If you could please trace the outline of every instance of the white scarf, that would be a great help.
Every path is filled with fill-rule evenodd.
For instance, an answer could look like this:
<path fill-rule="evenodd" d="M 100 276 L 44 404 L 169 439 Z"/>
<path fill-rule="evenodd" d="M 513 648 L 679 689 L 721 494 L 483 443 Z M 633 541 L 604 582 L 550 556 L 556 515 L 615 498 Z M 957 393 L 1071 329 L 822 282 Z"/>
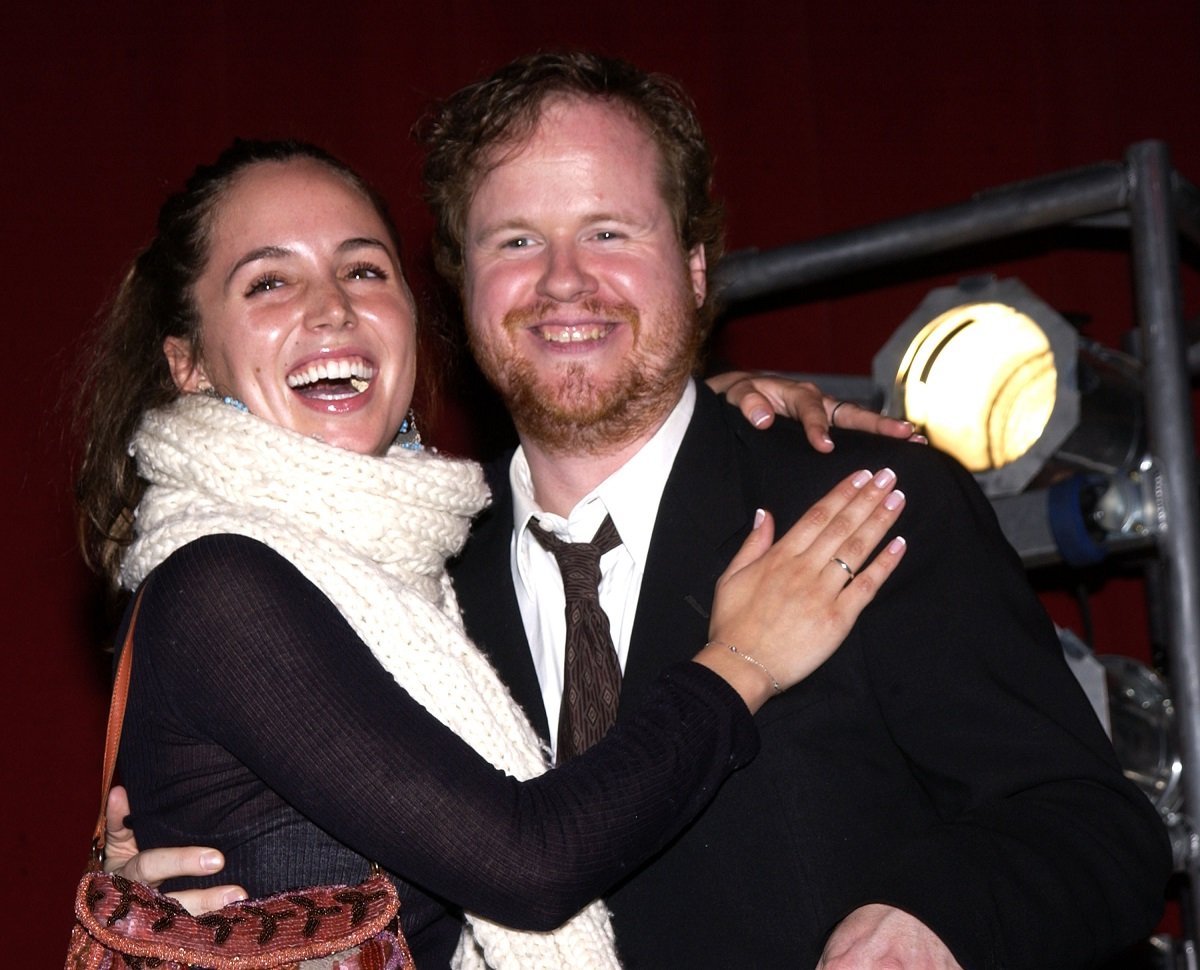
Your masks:
<path fill-rule="evenodd" d="M 486 504 L 489 494 L 477 464 L 394 448 L 382 459 L 340 450 L 239 411 L 212 398 L 192 394 L 146 414 L 130 450 L 149 485 L 136 511 L 136 538 L 122 561 L 122 585 L 132 590 L 172 552 L 202 536 L 234 533 L 259 540 L 289 560 L 330 599 L 386 670 L 418 702 L 493 765 L 522 781 L 545 772 L 547 765 L 537 736 L 485 658 L 467 638 L 444 564 L 465 542 L 471 518 Z M 469 913 L 454 965 L 465 968 L 488 966 L 498 970 L 619 967 L 609 916 L 603 904 L 596 901 L 553 933 L 517 932 Z"/>

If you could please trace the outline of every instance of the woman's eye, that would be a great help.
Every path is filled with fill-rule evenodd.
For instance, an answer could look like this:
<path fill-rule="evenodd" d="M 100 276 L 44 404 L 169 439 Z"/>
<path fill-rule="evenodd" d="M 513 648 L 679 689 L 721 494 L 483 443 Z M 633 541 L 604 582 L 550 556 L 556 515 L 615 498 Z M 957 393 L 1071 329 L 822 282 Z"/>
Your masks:
<path fill-rule="evenodd" d="M 346 276 L 350 279 L 387 279 L 388 275 L 387 271 L 381 267 L 372 263 L 362 262 L 351 266 L 347 271 Z"/>
<path fill-rule="evenodd" d="M 246 296 L 250 296 L 260 293 L 268 292 L 277 289 L 283 285 L 283 281 L 281 277 L 272 273 L 266 273 L 256 278 L 249 286 L 246 291 Z"/>

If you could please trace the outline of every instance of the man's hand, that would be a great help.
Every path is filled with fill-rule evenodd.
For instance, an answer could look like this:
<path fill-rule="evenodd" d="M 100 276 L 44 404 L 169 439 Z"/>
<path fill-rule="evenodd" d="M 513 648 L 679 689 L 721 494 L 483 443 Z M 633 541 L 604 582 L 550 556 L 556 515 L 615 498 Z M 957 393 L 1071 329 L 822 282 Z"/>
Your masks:
<path fill-rule="evenodd" d="M 790 417 L 803 425 L 809 441 L 816 450 L 829 453 L 834 446 L 828 432 L 835 423 L 838 428 L 860 431 L 925 443 L 924 437 L 916 434 L 910 422 L 882 416 L 848 400 L 841 402 L 822 393 L 816 385 L 763 374 L 735 371 L 708 378 L 707 383 L 715 392 L 724 394 L 729 402 L 739 407 L 748 421 L 758 428 L 770 427 L 777 413 Z"/>
<path fill-rule="evenodd" d="M 907 912 L 882 904 L 869 904 L 854 911 L 841 922 L 828 940 L 818 966 L 818 970 L 963 970 L 943 942 L 924 924 Z"/>
<path fill-rule="evenodd" d="M 204 876 L 220 871 L 224 865 L 223 855 L 215 849 L 198 846 L 154 849 L 139 853 L 134 832 L 124 824 L 130 810 L 127 793 L 122 786 L 114 786 L 110 793 L 106 810 L 106 830 L 105 871 L 156 886 L 164 880 L 182 876 Z M 218 909 L 232 902 L 247 898 L 245 891 L 238 886 L 221 886 L 200 890 L 192 890 L 169 893 L 191 913 L 198 915 Z"/>

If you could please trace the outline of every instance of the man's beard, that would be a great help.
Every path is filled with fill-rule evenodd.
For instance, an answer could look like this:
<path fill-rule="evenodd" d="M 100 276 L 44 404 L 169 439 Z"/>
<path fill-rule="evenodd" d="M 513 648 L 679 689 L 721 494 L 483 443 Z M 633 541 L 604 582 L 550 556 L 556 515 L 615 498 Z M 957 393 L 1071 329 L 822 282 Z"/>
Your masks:
<path fill-rule="evenodd" d="M 542 377 L 529 359 L 502 355 L 472 338 L 471 345 L 482 372 L 502 396 L 521 437 L 554 454 L 602 454 L 631 442 L 656 429 L 676 403 L 684 383 L 696 367 L 703 335 L 693 306 L 682 296 L 657 311 L 662 317 L 645 327 L 636 308 L 628 304 L 606 304 L 592 299 L 583 306 L 592 316 L 619 320 L 630 326 L 634 342 L 621 372 L 598 386 L 586 363 L 569 363 L 555 370 L 551 378 Z M 510 311 L 501 323 L 509 336 L 545 315 L 551 306 Z"/>

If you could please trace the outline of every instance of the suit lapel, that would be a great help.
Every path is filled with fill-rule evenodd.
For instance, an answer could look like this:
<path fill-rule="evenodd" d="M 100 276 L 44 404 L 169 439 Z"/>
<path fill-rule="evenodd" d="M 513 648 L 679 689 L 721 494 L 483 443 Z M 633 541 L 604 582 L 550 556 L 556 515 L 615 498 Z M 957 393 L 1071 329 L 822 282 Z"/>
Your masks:
<path fill-rule="evenodd" d="M 738 444 L 723 415 L 724 404 L 702 384 L 698 388 L 695 411 L 673 465 L 660 504 L 643 578 L 622 691 L 622 711 L 631 710 L 664 665 L 691 659 L 706 642 L 714 584 L 751 526 L 753 510 L 736 456 Z"/>

